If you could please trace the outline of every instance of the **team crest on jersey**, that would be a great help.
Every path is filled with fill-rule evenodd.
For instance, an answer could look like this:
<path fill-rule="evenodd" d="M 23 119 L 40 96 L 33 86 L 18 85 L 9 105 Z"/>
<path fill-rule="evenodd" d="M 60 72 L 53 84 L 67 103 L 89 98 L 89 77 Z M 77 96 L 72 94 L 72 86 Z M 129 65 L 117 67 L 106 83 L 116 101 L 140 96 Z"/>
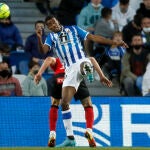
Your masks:
<path fill-rule="evenodd" d="M 61 43 L 62 45 L 70 42 L 67 32 L 63 31 L 62 31 L 59 36 L 60 45 Z"/>

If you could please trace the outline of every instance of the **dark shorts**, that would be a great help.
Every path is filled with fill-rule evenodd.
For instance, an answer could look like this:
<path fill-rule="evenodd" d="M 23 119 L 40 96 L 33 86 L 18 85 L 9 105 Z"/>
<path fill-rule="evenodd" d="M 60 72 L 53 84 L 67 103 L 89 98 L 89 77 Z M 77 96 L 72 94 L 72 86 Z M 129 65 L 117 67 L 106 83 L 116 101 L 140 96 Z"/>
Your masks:
<path fill-rule="evenodd" d="M 49 97 L 50 96 L 51 96 L 56 99 L 61 99 L 62 85 L 62 83 L 61 82 L 64 76 L 64 74 L 57 74 L 59 75 L 54 75 L 48 82 Z M 80 84 L 77 92 L 74 96 L 75 100 L 81 100 L 85 98 L 90 96 L 89 91 L 86 85 L 84 79 Z"/>

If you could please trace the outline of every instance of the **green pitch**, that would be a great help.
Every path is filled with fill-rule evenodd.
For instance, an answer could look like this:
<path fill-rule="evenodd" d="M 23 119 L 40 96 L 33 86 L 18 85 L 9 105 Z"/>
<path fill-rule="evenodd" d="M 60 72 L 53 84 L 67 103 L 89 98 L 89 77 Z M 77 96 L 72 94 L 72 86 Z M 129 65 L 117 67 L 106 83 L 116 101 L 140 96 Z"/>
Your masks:
<path fill-rule="evenodd" d="M 70 147 L 66 148 L 51 148 L 37 147 L 32 148 L 34 147 L 28 147 L 22 148 L 24 147 L 18 148 L 20 147 L 16 148 L 0 148 L 0 150 L 91 150 L 89 149 L 94 150 L 150 150 L 150 148 L 140 147 L 136 148 L 124 147 L 125 148 L 119 147 L 121 148 L 118 147 L 114 148 L 116 147 L 110 148 L 112 147 L 106 148 L 99 147 L 95 148 L 84 147 L 80 147 L 70 148 L 72 147 L 68 148 Z"/>

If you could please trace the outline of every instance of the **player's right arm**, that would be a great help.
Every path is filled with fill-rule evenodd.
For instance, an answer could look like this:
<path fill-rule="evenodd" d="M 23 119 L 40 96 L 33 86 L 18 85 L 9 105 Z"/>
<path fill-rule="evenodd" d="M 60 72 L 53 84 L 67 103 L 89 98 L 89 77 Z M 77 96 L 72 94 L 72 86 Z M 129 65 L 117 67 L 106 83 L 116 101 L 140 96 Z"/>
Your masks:
<path fill-rule="evenodd" d="M 48 45 L 44 44 L 43 45 L 42 36 L 42 31 L 38 31 L 37 33 L 36 31 L 36 34 L 38 38 L 38 46 L 39 50 L 41 53 L 46 54 L 50 49 L 50 47 Z"/>
<path fill-rule="evenodd" d="M 41 67 L 36 75 L 35 74 L 34 81 L 37 85 L 38 84 L 42 77 L 42 75 L 46 69 L 50 66 L 54 66 L 56 63 L 56 58 L 52 57 L 47 57 L 44 61 Z"/>

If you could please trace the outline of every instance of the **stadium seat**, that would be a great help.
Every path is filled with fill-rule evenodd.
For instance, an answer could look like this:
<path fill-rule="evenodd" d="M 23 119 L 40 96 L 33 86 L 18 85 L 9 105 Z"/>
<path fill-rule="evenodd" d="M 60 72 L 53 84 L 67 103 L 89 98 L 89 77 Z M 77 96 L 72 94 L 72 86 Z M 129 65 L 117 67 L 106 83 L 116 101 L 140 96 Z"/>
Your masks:
<path fill-rule="evenodd" d="M 21 51 L 17 52 L 19 51 L 12 51 L 10 54 L 10 65 L 12 66 L 16 66 L 16 72 L 18 73 L 27 75 L 28 71 L 29 71 L 28 66 L 29 60 L 30 62 L 31 57 L 28 53 Z"/>

